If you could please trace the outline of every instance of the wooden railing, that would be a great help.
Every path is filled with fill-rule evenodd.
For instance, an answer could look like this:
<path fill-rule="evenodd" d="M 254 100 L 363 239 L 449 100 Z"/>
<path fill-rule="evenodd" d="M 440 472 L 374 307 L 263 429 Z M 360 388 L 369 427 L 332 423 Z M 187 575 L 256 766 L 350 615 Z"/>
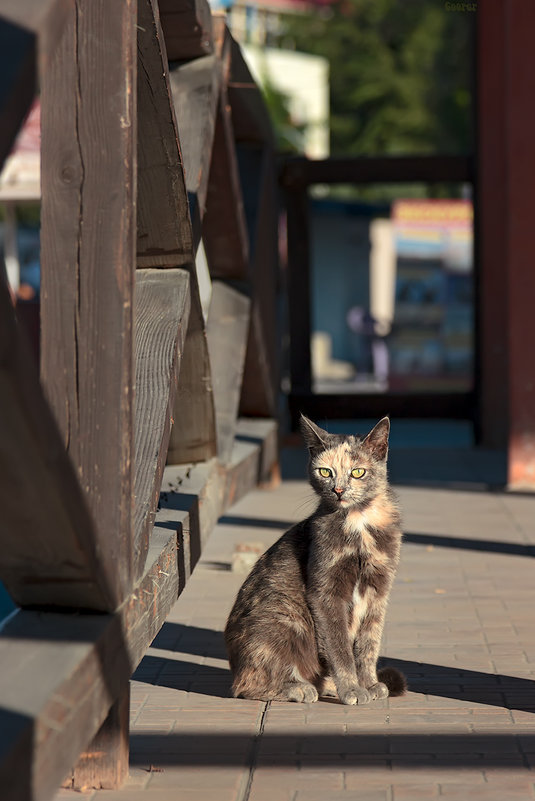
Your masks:
<path fill-rule="evenodd" d="M 288 261 L 287 282 L 290 344 L 289 351 L 290 388 L 288 396 L 292 426 L 296 427 L 300 414 L 305 413 L 314 418 L 376 418 L 388 413 L 396 417 L 436 417 L 469 419 L 475 422 L 477 418 L 477 399 L 475 391 L 455 392 L 374 392 L 356 393 L 332 392 L 317 393 L 313 391 L 311 351 L 311 253 L 309 187 L 316 185 L 351 185 L 411 183 L 437 184 L 460 183 L 475 183 L 474 158 L 466 156 L 393 156 L 377 157 L 330 158 L 316 161 L 301 157 L 289 157 L 281 168 L 280 183 L 284 192 L 287 216 Z M 478 341 L 475 337 L 476 375 L 477 381 Z"/>
<path fill-rule="evenodd" d="M 4 159 L 40 82 L 42 109 L 42 190 L 41 383 L 34 369 L 5 284 L 0 285 L 0 578 L 20 608 L 0 633 L 0 794 L 3 799 L 48 799 L 66 776 L 69 786 L 118 787 L 128 766 L 128 681 L 198 560 L 205 538 L 221 512 L 259 480 L 268 480 L 277 461 L 275 323 L 277 247 L 273 152 L 270 126 L 260 94 L 222 17 L 212 17 L 206 0 L 144 0 L 110 4 L 107 0 L 0 0 L 0 163 Z M 202 238 L 211 280 L 211 302 L 205 323 L 195 262 Z"/>

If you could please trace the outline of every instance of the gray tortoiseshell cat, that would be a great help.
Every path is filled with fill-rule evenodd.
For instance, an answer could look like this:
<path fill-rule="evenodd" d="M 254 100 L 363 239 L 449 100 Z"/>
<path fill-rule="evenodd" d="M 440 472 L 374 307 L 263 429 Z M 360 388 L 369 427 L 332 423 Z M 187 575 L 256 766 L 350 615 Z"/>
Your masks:
<path fill-rule="evenodd" d="M 377 661 L 388 597 L 398 563 L 401 540 L 400 519 L 394 495 L 388 485 L 386 467 L 390 424 L 388 418 L 382 419 L 365 438 L 329 434 L 302 415 L 301 428 L 309 453 L 309 479 L 320 500 L 315 513 L 286 532 L 259 560 L 241 588 L 226 625 L 225 638 L 233 676 L 233 695 L 246 698 L 314 702 L 321 695 L 337 695 L 343 704 L 364 704 L 371 700 L 405 693 L 405 677 L 392 667 L 377 671 Z"/>

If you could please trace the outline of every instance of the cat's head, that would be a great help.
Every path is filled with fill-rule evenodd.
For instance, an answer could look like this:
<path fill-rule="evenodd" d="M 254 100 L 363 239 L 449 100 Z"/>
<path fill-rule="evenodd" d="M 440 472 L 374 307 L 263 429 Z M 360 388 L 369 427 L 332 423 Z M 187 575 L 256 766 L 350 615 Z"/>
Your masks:
<path fill-rule="evenodd" d="M 386 465 L 390 424 L 388 417 L 383 418 L 365 437 L 330 434 L 319 427 L 302 414 L 300 424 L 302 433 L 309 452 L 309 477 L 311 485 L 329 509 L 348 510 L 354 507 L 364 507 L 387 488 L 387 476 Z"/>

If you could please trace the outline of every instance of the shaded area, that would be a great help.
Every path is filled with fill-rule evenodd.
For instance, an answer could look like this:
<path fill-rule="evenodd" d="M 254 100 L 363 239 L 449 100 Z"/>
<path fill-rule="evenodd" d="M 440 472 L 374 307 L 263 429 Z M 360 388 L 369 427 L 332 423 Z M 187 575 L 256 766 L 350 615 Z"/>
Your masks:
<path fill-rule="evenodd" d="M 395 667 L 407 676 L 410 692 L 437 697 L 455 699 L 467 704 L 480 704 L 535 713 L 535 680 L 463 669 L 461 665 L 455 668 L 423 662 L 383 657 L 379 661 L 379 666 L 389 665 Z M 230 669 L 199 664 L 195 662 L 167 659 L 150 655 L 145 657 L 134 675 L 135 679 L 151 684 L 226 698 L 230 693 L 231 676 Z M 166 622 L 151 647 L 197 656 L 226 660 L 226 651 L 222 632 L 175 623 Z"/>
<path fill-rule="evenodd" d="M 402 486 L 416 486 L 463 490 L 482 492 L 503 490 L 507 481 L 506 453 L 502 452 L 474 448 L 444 447 L 430 447 L 416 441 L 413 447 L 399 447 L 394 444 L 396 426 L 400 421 L 393 421 L 391 440 L 388 462 L 389 476 L 392 483 Z M 306 480 L 308 456 L 304 447 L 285 447 L 281 452 L 281 469 L 283 480 Z M 363 421 L 348 421 L 338 433 L 346 432 L 353 433 L 366 432 L 366 427 L 361 425 Z M 335 428 L 332 423 L 327 430 Z"/>
<path fill-rule="evenodd" d="M 502 732 L 485 734 L 462 732 L 434 734 L 428 730 L 421 734 L 408 734 L 404 732 L 328 734 L 309 734 L 299 731 L 273 734 L 265 733 L 261 736 L 256 758 L 257 765 L 299 765 L 303 767 L 315 767 L 320 756 L 322 767 L 331 766 L 344 767 L 372 765 L 376 767 L 435 767 L 444 769 L 475 768 L 482 770 L 499 767 L 516 769 L 525 766 L 525 756 L 535 750 L 535 734 L 527 733 L 519 736 Z M 130 764 L 149 770 L 153 765 L 244 766 L 250 765 L 252 735 L 224 732 L 208 734 L 202 731 L 169 734 L 132 733 Z M 359 708 L 354 708 L 355 721 L 358 720 Z"/>
<path fill-rule="evenodd" d="M 493 540 L 476 539 L 465 537 L 454 537 L 447 535 L 426 534 L 409 532 L 403 534 L 403 542 L 421 545 L 431 545 L 446 548 L 481 551 L 520 556 L 535 557 L 535 545 L 530 545 Z M 227 515 L 219 519 L 220 524 L 232 526 L 240 526 L 254 528 L 264 528 L 285 531 L 295 524 L 295 522 L 279 520 Z"/>

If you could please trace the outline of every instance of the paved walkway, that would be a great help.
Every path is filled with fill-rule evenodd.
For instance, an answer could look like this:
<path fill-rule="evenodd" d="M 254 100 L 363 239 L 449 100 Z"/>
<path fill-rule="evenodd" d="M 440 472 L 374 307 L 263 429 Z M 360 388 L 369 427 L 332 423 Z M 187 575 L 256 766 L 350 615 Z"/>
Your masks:
<path fill-rule="evenodd" d="M 256 490 L 235 506 L 217 527 L 187 587 L 135 675 L 132 687 L 131 776 L 122 791 L 94 793 L 88 797 L 116 801 L 269 801 L 414 801 L 445 796 L 448 801 L 533 799 L 535 795 L 535 637 L 534 614 L 535 498 L 483 491 L 475 482 L 473 491 L 399 486 L 406 532 L 399 573 L 390 602 L 382 653 L 409 676 L 409 695 L 359 707 L 345 707 L 333 701 L 313 704 L 263 703 L 229 698 L 230 678 L 221 631 L 243 577 L 228 570 L 235 543 L 250 541 L 269 545 L 292 522 L 305 516 L 311 507 L 309 489 L 303 481 L 286 480 L 277 490 Z M 80 795 L 60 790 L 58 801 L 80 800 Z M 397 453 L 396 477 L 403 477 L 403 461 Z M 467 471 L 461 457 L 458 472 Z"/>

